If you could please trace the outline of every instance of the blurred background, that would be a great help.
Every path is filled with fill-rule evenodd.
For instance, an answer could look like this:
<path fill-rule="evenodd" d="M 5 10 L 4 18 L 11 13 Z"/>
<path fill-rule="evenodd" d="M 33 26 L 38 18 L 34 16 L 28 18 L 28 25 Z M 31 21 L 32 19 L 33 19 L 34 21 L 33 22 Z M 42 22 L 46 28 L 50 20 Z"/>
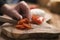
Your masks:
<path fill-rule="evenodd" d="M 60 0 L 5 0 L 7 4 L 15 4 L 21 1 L 25 1 L 29 4 L 31 4 L 28 6 L 33 6 L 33 5 L 40 8 L 42 7 L 45 8 L 45 7 L 49 8 L 50 11 L 55 13 L 59 13 L 60 15 L 60 10 L 59 12 L 60 8 Z"/>

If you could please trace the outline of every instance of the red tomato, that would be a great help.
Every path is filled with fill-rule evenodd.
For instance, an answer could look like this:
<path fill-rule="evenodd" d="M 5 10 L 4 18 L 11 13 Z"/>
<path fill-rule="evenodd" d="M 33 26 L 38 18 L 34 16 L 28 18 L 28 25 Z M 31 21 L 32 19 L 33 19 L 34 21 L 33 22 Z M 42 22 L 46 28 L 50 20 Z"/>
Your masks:
<path fill-rule="evenodd" d="M 22 19 L 18 21 L 18 25 L 20 25 L 24 23 L 28 23 L 29 22 L 27 18 L 23 19 Z"/>
<path fill-rule="evenodd" d="M 40 16 L 33 15 L 32 17 L 32 21 L 33 21 L 37 24 L 42 24 L 42 23 L 44 20 L 44 18 Z"/>
<path fill-rule="evenodd" d="M 24 23 L 23 22 L 24 27 L 28 29 L 31 29 L 32 28 L 31 25 Z"/>
<path fill-rule="evenodd" d="M 23 29 L 26 28 L 22 25 L 16 25 L 16 28 L 21 29 Z"/>

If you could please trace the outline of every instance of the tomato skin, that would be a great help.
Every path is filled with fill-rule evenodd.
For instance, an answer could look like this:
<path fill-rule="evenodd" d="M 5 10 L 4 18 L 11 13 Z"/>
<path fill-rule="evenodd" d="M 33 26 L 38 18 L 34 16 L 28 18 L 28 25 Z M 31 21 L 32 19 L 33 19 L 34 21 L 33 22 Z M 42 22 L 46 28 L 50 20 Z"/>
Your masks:
<path fill-rule="evenodd" d="M 23 29 L 26 28 L 22 25 L 16 25 L 16 28 L 21 29 Z"/>
<path fill-rule="evenodd" d="M 32 28 L 31 25 L 24 23 L 21 25 L 16 25 L 16 28 L 19 29 L 31 29 Z"/>
<path fill-rule="evenodd" d="M 16 28 L 21 29 L 32 29 L 31 25 L 28 19 L 27 18 L 19 20 L 16 26 Z M 43 17 L 35 15 L 32 15 L 32 22 L 33 22 L 39 25 L 43 23 L 44 19 Z"/>
<path fill-rule="evenodd" d="M 31 29 L 31 26 L 29 20 L 27 18 L 19 20 L 16 26 L 16 28 L 21 29 Z"/>
<path fill-rule="evenodd" d="M 42 24 L 42 23 L 44 20 L 44 18 L 40 16 L 34 15 L 32 17 L 32 21 L 36 23 L 37 24 Z"/>
<path fill-rule="evenodd" d="M 24 23 L 29 23 L 28 19 L 26 18 L 24 19 L 19 20 L 17 24 L 20 25 Z"/>
<path fill-rule="evenodd" d="M 30 29 L 32 28 L 30 24 L 23 23 L 23 24 L 25 28 Z"/>

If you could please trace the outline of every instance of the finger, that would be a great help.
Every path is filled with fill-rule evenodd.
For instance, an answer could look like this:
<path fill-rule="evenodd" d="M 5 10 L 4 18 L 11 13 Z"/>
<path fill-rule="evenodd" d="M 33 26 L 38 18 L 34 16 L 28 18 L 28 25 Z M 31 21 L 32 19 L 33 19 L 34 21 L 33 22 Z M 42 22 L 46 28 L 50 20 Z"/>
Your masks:
<path fill-rule="evenodd" d="M 20 3 L 20 8 L 22 12 L 22 15 L 27 18 L 30 19 L 31 15 L 30 13 L 30 9 L 27 3 L 23 1 L 21 2 Z"/>

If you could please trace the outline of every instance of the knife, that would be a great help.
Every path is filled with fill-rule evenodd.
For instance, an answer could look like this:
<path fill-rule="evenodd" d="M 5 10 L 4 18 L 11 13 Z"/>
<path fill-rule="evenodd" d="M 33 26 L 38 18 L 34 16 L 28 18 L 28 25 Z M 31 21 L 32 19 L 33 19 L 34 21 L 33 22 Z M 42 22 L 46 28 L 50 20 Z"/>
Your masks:
<path fill-rule="evenodd" d="M 17 20 L 5 18 L 4 17 L 0 17 L 0 21 L 3 22 L 7 23 L 16 24 L 17 22 Z"/>

